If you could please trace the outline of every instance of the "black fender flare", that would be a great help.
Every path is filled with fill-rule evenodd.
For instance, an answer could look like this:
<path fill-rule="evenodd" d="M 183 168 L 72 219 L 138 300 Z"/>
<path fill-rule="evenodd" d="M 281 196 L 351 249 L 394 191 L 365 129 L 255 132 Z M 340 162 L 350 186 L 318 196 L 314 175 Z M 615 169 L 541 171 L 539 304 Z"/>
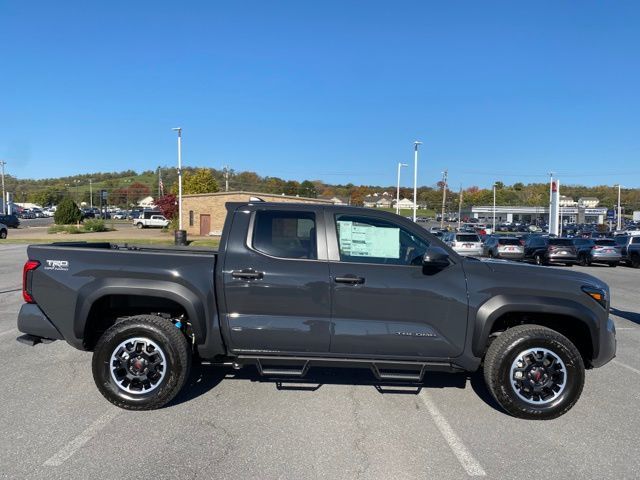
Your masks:
<path fill-rule="evenodd" d="M 589 330 L 593 349 L 594 359 L 598 354 L 599 346 L 598 342 L 599 320 L 596 314 L 589 308 L 576 301 L 568 299 L 552 297 L 509 295 L 495 295 L 478 308 L 474 323 L 472 346 L 473 354 L 478 357 L 482 357 L 484 353 L 492 327 L 499 318 L 508 313 L 526 313 L 562 315 L 574 318 L 587 326 Z"/>
<path fill-rule="evenodd" d="M 174 282 L 159 280 L 148 280 L 121 278 L 111 278 L 103 280 L 97 280 L 84 285 L 78 292 L 74 320 L 74 336 L 78 339 L 83 339 L 87 321 L 91 309 L 95 302 L 101 298 L 111 295 L 132 295 L 164 298 L 176 302 L 184 309 L 191 324 L 197 343 L 205 342 L 207 332 L 205 308 L 203 302 L 195 293 L 183 286 Z"/>

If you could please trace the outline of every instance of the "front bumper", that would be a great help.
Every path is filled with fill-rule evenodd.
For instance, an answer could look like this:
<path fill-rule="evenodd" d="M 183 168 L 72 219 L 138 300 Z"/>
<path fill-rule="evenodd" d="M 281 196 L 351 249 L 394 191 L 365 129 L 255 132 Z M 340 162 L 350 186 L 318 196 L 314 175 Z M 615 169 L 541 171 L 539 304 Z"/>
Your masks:
<path fill-rule="evenodd" d="M 36 337 L 53 340 L 61 340 L 65 339 L 62 335 L 42 311 L 36 304 L 23 304 L 18 315 L 17 326 L 20 332 Z"/>
<path fill-rule="evenodd" d="M 613 359 L 616 355 L 616 348 L 617 344 L 615 324 L 611 318 L 607 318 L 606 327 L 600 333 L 598 354 L 591 360 L 591 366 L 595 368 L 601 367 Z"/>

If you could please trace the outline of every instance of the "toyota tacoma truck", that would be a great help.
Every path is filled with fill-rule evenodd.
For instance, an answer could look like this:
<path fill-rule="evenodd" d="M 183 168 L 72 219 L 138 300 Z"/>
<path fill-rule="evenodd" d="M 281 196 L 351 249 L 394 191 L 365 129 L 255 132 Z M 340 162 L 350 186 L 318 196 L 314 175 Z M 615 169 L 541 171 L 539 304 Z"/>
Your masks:
<path fill-rule="evenodd" d="M 604 282 L 586 274 L 512 262 L 462 257 L 422 227 L 395 214 L 356 207 L 256 202 L 227 204 L 227 214 L 218 250 L 122 246 L 106 243 L 65 243 L 29 246 L 23 277 L 24 304 L 18 316 L 19 341 L 31 345 L 62 339 L 79 349 L 93 352 L 92 369 L 97 388 L 113 404 L 130 410 L 158 409 L 172 400 L 186 383 L 192 361 L 231 367 L 255 366 L 259 374 L 281 378 L 302 377 L 313 366 L 369 367 L 380 381 L 420 383 L 431 371 L 472 372 L 482 368 L 489 391 L 506 412 L 521 418 L 546 419 L 561 416 L 577 402 L 583 388 L 586 368 L 600 367 L 616 356 L 615 326 L 609 315 L 610 290 Z"/>

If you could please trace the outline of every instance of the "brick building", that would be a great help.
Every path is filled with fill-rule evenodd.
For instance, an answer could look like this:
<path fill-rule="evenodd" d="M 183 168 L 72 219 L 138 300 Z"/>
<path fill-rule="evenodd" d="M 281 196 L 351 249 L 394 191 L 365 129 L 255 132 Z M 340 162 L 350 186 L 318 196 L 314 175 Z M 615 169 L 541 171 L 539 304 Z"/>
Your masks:
<path fill-rule="evenodd" d="M 183 195 L 182 207 L 183 219 L 183 227 L 189 235 L 220 235 L 222 230 L 226 215 L 225 203 L 230 202 L 247 202 L 252 197 L 258 197 L 267 202 L 306 203 L 321 203 L 332 204 L 331 200 L 271 194 L 237 191 L 233 192 L 225 192 L 187 195 Z"/>

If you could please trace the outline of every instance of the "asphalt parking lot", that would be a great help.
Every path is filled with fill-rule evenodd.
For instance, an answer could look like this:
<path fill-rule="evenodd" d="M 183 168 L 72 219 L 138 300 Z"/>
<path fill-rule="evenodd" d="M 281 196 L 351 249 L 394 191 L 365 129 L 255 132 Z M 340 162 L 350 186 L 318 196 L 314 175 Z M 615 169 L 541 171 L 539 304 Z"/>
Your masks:
<path fill-rule="evenodd" d="M 22 301 L 20 290 L 22 265 L 26 259 L 26 245 L 0 245 L 0 404 L 0 478 L 170 478 L 349 479 L 353 478 L 442 479 L 481 476 L 488 478 L 640 478 L 640 352 L 640 271 L 624 267 L 572 267 L 606 280 L 611 287 L 613 315 L 618 331 L 618 357 L 605 367 L 589 371 L 581 400 L 567 415 L 553 421 L 535 422 L 511 418 L 498 409 L 485 389 L 481 375 L 429 375 L 422 388 L 382 386 L 367 371 L 312 370 L 306 382 L 284 383 L 260 378 L 254 370 L 235 372 L 208 367 L 195 368 L 189 386 L 169 407 L 153 412 L 127 412 L 113 407 L 97 392 L 91 376 L 91 354 L 73 349 L 61 341 L 29 348 L 16 342 L 16 317 Z"/>

